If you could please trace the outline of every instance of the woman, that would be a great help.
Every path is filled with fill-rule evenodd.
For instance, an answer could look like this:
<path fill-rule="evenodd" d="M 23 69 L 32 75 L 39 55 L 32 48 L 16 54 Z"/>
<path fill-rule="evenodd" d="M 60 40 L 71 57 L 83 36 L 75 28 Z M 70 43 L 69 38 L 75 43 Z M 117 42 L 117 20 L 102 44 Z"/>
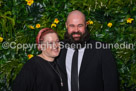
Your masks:
<path fill-rule="evenodd" d="M 42 53 L 37 56 L 34 57 L 27 61 L 24 65 L 21 71 L 17 77 L 16 78 L 13 85 L 13 91 L 61 91 L 61 87 L 63 86 L 62 78 L 59 70 L 57 64 L 56 66 L 55 57 L 57 57 L 59 55 L 60 49 L 59 41 L 57 33 L 51 29 L 47 28 L 43 28 L 45 29 L 40 30 L 37 36 L 36 41 L 38 46 L 38 50 L 42 51 Z"/>

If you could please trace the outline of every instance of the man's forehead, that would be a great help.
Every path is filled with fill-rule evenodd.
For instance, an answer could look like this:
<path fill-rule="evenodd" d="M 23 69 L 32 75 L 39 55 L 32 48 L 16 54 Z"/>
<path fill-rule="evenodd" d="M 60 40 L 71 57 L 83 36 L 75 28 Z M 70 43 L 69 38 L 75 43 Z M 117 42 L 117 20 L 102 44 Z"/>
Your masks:
<path fill-rule="evenodd" d="M 71 12 L 68 14 L 68 17 L 72 15 L 77 15 L 86 16 L 80 11 L 76 10 Z"/>
<path fill-rule="evenodd" d="M 68 21 L 69 20 L 76 18 L 83 18 L 81 19 L 85 20 L 85 15 L 81 12 L 77 10 L 76 11 L 72 11 L 71 14 L 70 12 L 67 18 L 67 23 Z"/>

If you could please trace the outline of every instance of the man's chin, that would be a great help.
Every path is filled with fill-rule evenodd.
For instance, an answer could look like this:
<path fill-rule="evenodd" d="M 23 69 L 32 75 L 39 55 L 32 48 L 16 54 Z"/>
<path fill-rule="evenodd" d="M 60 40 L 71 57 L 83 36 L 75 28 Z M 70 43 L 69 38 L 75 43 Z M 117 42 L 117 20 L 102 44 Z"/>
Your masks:
<path fill-rule="evenodd" d="M 74 41 L 79 41 L 80 39 L 81 38 L 78 37 L 74 38 Z"/>
<path fill-rule="evenodd" d="M 79 42 L 79 39 L 74 39 L 75 42 Z"/>

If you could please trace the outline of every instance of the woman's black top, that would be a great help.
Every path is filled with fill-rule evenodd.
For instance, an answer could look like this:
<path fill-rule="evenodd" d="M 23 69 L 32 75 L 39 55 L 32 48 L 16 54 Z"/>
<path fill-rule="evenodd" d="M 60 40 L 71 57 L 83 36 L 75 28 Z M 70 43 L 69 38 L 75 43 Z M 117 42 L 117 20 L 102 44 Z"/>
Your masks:
<path fill-rule="evenodd" d="M 13 87 L 13 91 L 61 91 L 61 83 L 59 75 L 55 72 L 56 68 L 55 66 L 55 71 L 52 67 L 54 64 L 54 62 L 49 62 L 38 56 L 36 56 L 32 58 L 25 63 L 23 67 L 19 74 L 17 76 L 14 82 Z"/>

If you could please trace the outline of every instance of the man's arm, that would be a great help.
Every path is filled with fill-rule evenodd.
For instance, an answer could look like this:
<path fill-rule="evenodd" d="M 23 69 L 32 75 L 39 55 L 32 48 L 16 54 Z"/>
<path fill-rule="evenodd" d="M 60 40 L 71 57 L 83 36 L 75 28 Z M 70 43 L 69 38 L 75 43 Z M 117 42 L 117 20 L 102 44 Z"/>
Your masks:
<path fill-rule="evenodd" d="M 108 49 L 103 49 L 102 52 L 102 69 L 103 75 L 104 87 L 104 91 L 119 91 L 118 80 L 117 70 L 115 61 L 110 50 Z"/>

